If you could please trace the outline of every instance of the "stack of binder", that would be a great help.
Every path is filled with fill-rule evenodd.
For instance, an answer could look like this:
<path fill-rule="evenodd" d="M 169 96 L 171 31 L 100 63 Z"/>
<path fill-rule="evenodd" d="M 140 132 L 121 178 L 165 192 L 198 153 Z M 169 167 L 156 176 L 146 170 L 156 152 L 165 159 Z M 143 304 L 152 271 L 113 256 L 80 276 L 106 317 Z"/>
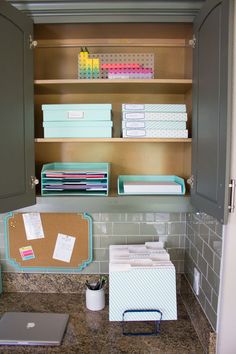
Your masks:
<path fill-rule="evenodd" d="M 42 105 L 43 117 L 44 137 L 47 138 L 112 138 L 112 128 L 113 124 L 111 120 L 112 107 L 111 104 L 52 104 L 48 105 Z"/>
<path fill-rule="evenodd" d="M 163 247 L 163 242 L 146 242 L 145 244 L 137 245 L 111 245 L 109 249 L 109 321 L 123 321 L 125 313 L 125 321 L 140 321 L 157 320 L 155 311 L 149 310 L 159 310 L 162 314 L 162 320 L 177 320 L 176 291 L 176 281 L 175 268 L 167 252 Z"/>
<path fill-rule="evenodd" d="M 41 175 L 42 183 L 42 195 L 50 196 L 51 195 L 92 195 L 101 196 L 108 195 L 108 177 L 109 165 L 105 163 L 52 163 L 44 165 L 42 171 Z"/>
<path fill-rule="evenodd" d="M 186 128 L 187 116 L 185 104 L 122 104 L 122 136 L 126 138 L 188 138 L 188 131 Z"/>

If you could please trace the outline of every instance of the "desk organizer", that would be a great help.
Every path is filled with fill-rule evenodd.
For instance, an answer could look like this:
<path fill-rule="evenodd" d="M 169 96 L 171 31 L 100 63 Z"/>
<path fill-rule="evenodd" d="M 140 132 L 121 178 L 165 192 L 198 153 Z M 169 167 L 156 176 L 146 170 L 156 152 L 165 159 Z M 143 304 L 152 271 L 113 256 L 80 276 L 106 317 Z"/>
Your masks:
<path fill-rule="evenodd" d="M 150 79 L 154 78 L 154 53 L 107 53 L 91 54 L 87 52 L 83 55 L 79 54 L 78 59 L 78 78 L 81 79 Z"/>
<path fill-rule="evenodd" d="M 113 124 L 111 120 L 111 112 L 112 108 L 111 104 L 53 104 L 51 105 L 42 105 L 43 117 L 44 137 L 47 138 L 112 138 L 112 128 Z"/>
<path fill-rule="evenodd" d="M 119 195 L 185 195 L 185 184 L 184 179 L 177 176 L 170 175 L 166 176 L 162 175 L 158 176 L 152 175 L 120 175 L 117 182 L 118 192 Z"/>
<path fill-rule="evenodd" d="M 177 320 L 176 291 L 176 282 L 175 267 L 169 259 L 169 255 L 162 247 L 161 242 L 149 242 L 142 245 L 111 245 L 109 249 L 109 321 L 158 321 L 160 318 L 159 314 L 162 313 L 162 320 Z"/>
<path fill-rule="evenodd" d="M 109 189 L 109 163 L 51 163 L 43 165 L 41 176 L 41 192 L 42 196 L 71 196 L 75 195 L 88 196 L 107 196 Z"/>

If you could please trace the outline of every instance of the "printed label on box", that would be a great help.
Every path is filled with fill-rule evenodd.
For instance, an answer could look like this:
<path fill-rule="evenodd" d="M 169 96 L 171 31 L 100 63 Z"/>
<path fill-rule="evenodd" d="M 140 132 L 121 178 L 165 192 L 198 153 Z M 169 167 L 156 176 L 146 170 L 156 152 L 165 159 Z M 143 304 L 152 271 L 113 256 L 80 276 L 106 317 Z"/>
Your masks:
<path fill-rule="evenodd" d="M 145 117 L 145 113 L 141 113 L 143 112 L 139 113 L 125 113 L 125 118 L 128 119 L 144 119 Z"/>
<path fill-rule="evenodd" d="M 144 130 L 138 130 L 140 129 L 135 130 L 127 129 L 126 131 L 126 135 L 129 136 L 133 136 L 131 137 L 136 136 L 134 137 L 138 136 L 136 137 L 145 136 L 146 136 L 146 131 Z"/>
<path fill-rule="evenodd" d="M 82 111 L 69 111 L 68 114 L 68 119 L 73 119 L 71 120 L 76 119 L 80 119 L 84 118 L 84 112 Z"/>
<path fill-rule="evenodd" d="M 145 105 L 143 104 L 125 104 L 125 109 L 128 110 L 143 110 L 145 109 Z"/>
<path fill-rule="evenodd" d="M 131 122 L 129 121 L 125 123 L 126 127 L 129 128 L 145 128 L 145 123 L 144 121 L 138 122 Z"/>

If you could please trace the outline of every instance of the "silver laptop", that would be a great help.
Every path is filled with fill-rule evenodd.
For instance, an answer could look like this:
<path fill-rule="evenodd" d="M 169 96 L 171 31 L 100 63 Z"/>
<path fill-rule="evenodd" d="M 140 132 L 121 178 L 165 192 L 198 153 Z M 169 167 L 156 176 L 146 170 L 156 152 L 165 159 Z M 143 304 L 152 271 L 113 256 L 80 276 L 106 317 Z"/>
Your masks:
<path fill-rule="evenodd" d="M 60 345 L 68 322 L 69 316 L 68 314 L 40 313 L 20 312 L 7 312 L 0 318 L 0 345 Z"/>

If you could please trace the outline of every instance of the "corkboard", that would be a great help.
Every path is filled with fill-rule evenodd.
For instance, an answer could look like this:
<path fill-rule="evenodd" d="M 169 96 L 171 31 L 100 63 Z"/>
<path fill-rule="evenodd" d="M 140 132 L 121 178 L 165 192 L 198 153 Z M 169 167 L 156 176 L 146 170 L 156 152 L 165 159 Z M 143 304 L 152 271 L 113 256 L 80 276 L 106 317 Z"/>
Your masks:
<path fill-rule="evenodd" d="M 90 216 L 85 213 L 84 214 L 68 213 L 40 213 L 45 238 L 33 240 L 27 240 L 25 230 L 22 214 L 15 213 L 8 216 L 6 222 L 6 238 L 9 260 L 17 267 L 22 269 L 31 268 L 47 269 L 64 268 L 76 270 L 81 270 L 92 261 L 92 220 Z M 71 236 L 76 238 L 70 262 L 69 263 L 52 258 L 58 234 L 59 233 Z M 19 249 L 27 246 L 31 246 L 33 250 L 35 257 L 34 259 L 22 260 Z"/>

